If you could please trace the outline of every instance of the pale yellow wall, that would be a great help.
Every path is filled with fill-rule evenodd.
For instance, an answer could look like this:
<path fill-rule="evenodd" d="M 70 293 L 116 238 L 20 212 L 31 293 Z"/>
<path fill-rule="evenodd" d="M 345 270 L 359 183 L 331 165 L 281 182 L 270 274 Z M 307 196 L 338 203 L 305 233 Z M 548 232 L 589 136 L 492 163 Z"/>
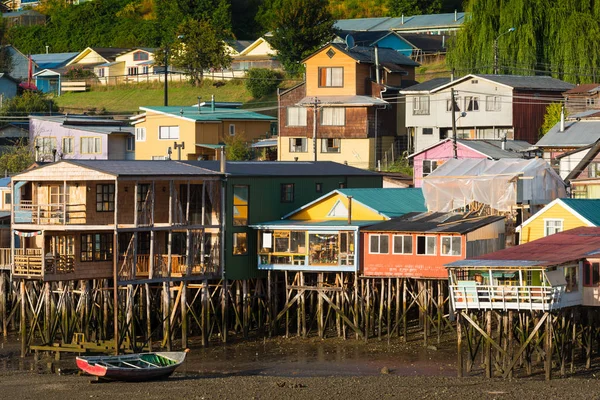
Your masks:
<path fill-rule="evenodd" d="M 350 95 L 363 94 L 363 88 L 357 88 L 356 65 L 356 61 L 339 50 L 331 46 L 327 46 L 320 51 L 305 62 L 306 66 L 306 96 L 343 95 Z M 343 87 L 327 88 L 319 88 L 319 67 L 344 67 Z M 326 53 L 332 47 L 335 54 L 331 59 Z"/>
<path fill-rule="evenodd" d="M 339 200 L 347 209 L 348 205 L 348 197 L 336 193 L 326 198 L 291 216 L 289 219 L 296 220 L 347 220 L 347 217 L 328 217 L 327 215 Z M 352 206 L 352 220 L 369 221 L 387 220 L 387 218 L 368 208 L 356 201 L 353 201 Z"/>
<path fill-rule="evenodd" d="M 254 47 L 247 51 L 243 51 L 241 54 L 245 56 L 273 56 L 277 54 L 276 50 L 272 48 L 268 42 L 262 39 L 259 44 Z"/>
<path fill-rule="evenodd" d="M 81 58 L 76 62 L 70 63 L 70 65 L 77 64 L 93 64 L 107 62 L 104 58 L 94 51 L 90 50 L 86 55 Z"/>
<path fill-rule="evenodd" d="M 520 237 L 520 244 L 528 243 L 528 242 L 539 239 L 545 236 L 545 226 L 544 219 L 563 219 L 563 229 L 564 231 L 578 227 L 587 226 L 584 222 L 570 212 L 559 202 L 557 202 L 546 210 L 533 217 L 534 219 L 523 228 Z"/>
<path fill-rule="evenodd" d="M 196 150 L 196 122 L 167 115 L 147 111 L 147 115 L 145 121 L 135 125 L 138 127 L 142 127 L 146 128 L 146 141 L 136 141 L 135 160 L 151 160 L 153 156 L 166 156 L 168 147 L 173 148 L 174 142 L 177 141 L 178 143 L 185 142 L 185 149 L 181 150 L 182 159 L 188 159 L 188 154 L 195 154 Z M 159 126 L 179 126 L 179 139 L 175 140 L 170 139 L 166 140 L 159 139 Z M 177 158 L 177 152 L 174 148 L 172 158 Z"/>
<path fill-rule="evenodd" d="M 341 139 L 340 146 L 340 153 L 321 153 L 321 141 L 317 138 L 317 161 L 332 161 L 340 163 L 346 163 L 350 166 L 365 169 L 372 169 L 375 167 L 374 152 L 374 144 L 375 142 L 373 138 L 365 138 L 361 139 Z M 314 161 L 313 142 L 312 138 L 307 139 L 307 152 L 302 153 L 290 152 L 290 137 L 278 137 L 278 161 L 295 161 L 295 157 L 298 157 L 298 161 Z"/>
<path fill-rule="evenodd" d="M 134 66 L 154 60 L 154 54 L 149 52 L 146 52 L 142 50 L 135 50 L 119 56 L 115 58 L 115 61 L 122 62 L 120 61 L 124 62 L 124 66 L 121 68 L 125 68 L 125 72 L 127 67 Z M 140 61 L 134 61 L 133 56 L 134 58 L 134 53 L 137 53 L 139 51 L 144 52 L 148 54 L 148 60 Z M 141 74 L 141 70 L 140 68 L 140 72 Z"/>

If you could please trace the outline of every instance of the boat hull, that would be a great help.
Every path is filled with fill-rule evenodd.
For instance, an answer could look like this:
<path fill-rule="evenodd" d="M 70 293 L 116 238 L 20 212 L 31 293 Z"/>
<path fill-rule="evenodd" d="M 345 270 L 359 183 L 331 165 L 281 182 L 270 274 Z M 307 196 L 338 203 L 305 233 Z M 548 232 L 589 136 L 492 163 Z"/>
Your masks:
<path fill-rule="evenodd" d="M 104 356 L 76 357 L 77 366 L 83 371 L 104 380 L 112 380 L 136 382 L 164 379 L 170 376 L 183 362 L 185 358 L 185 352 L 165 352 L 161 353 L 149 353 L 120 356 Z"/>

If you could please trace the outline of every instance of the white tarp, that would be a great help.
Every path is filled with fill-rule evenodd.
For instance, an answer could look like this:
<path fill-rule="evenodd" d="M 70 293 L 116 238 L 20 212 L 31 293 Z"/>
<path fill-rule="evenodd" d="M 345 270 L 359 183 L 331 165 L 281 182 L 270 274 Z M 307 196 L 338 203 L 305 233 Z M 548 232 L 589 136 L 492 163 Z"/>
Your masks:
<path fill-rule="evenodd" d="M 525 160 L 521 159 L 502 159 L 498 160 L 478 159 L 450 159 L 423 179 L 423 192 L 428 210 L 432 212 L 448 212 L 467 205 L 475 201 L 485 204 L 498 211 L 510 211 L 511 207 L 520 203 L 534 205 L 543 205 L 547 204 L 556 198 L 566 197 L 565 183 L 544 159 Z"/>

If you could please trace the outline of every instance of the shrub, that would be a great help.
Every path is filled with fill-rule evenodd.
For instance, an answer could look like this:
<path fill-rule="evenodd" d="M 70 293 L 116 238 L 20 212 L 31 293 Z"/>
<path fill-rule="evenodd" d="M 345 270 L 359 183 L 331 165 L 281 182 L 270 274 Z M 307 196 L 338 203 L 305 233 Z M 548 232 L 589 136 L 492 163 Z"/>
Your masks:
<path fill-rule="evenodd" d="M 282 81 L 283 75 L 279 72 L 270 69 L 262 68 L 253 68 L 248 71 L 246 79 L 246 87 L 255 100 L 273 93 L 278 88 Z"/>

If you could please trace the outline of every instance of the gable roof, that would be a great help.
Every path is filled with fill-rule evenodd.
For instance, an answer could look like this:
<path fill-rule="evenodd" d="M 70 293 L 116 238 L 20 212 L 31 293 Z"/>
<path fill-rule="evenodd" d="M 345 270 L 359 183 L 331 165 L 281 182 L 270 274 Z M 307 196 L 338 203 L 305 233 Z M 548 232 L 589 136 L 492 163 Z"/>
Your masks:
<path fill-rule="evenodd" d="M 504 143 L 505 147 L 504 151 L 502 148 L 503 140 L 479 139 L 457 139 L 458 143 L 471 149 L 491 159 L 512 158 L 522 158 L 524 154 L 518 153 L 527 149 L 532 146 L 528 142 L 520 140 L 506 140 Z M 416 153 L 409 155 L 408 158 L 413 158 L 416 156 L 443 144 L 453 140 L 452 138 L 446 138 Z"/>
<path fill-rule="evenodd" d="M 567 119 L 565 122 L 565 130 L 560 132 L 560 121 L 555 125 L 534 145 L 540 147 L 580 147 L 589 145 L 596 142 L 600 139 L 600 120 L 588 119 Z"/>
<path fill-rule="evenodd" d="M 331 46 L 342 52 L 355 60 L 359 63 L 368 64 L 374 64 L 375 62 L 374 47 L 360 46 L 356 46 L 350 49 L 346 49 L 346 45 L 338 43 L 330 43 L 319 50 L 314 54 L 318 53 L 329 46 Z M 406 66 L 418 66 L 421 65 L 400 53 L 390 48 L 382 47 L 378 47 L 378 56 L 380 64 L 387 63 Z M 312 56 L 312 55 L 303 61 L 303 62 Z"/>
<path fill-rule="evenodd" d="M 590 94 L 598 92 L 600 89 L 600 84 L 596 83 L 590 83 L 588 84 L 580 84 L 569 90 L 564 93 L 565 95 L 580 94 Z"/>
<path fill-rule="evenodd" d="M 277 118 L 255 112 L 242 109 L 228 108 L 216 108 L 213 112 L 210 107 L 201 107 L 200 113 L 197 106 L 187 106 L 183 107 L 177 106 L 148 106 L 139 108 L 147 112 L 153 112 L 178 118 L 198 122 L 219 122 L 225 120 L 252 120 L 275 121 Z"/>
<path fill-rule="evenodd" d="M 557 204 L 559 204 L 566 210 L 579 219 L 585 224 L 591 226 L 600 226 L 600 199 L 581 199 L 561 198 L 557 198 L 537 212 L 516 228 L 518 232 L 520 231 L 535 220 L 544 214 L 548 210 Z M 598 216 L 594 216 L 594 212 L 598 214 Z"/>
<path fill-rule="evenodd" d="M 418 212 L 411 212 L 400 217 L 369 226 L 362 230 L 369 231 L 415 232 L 440 233 L 454 233 L 465 234 L 492 223 L 499 221 L 504 220 L 504 216 L 471 217 L 469 218 L 468 214 L 429 212 L 420 213 Z"/>
<path fill-rule="evenodd" d="M 35 54 L 31 56 L 33 60 L 40 69 L 48 69 L 59 68 L 65 65 L 76 56 L 80 53 L 73 52 L 66 52 L 64 53 L 57 53 L 39 54 Z"/>
<path fill-rule="evenodd" d="M 342 41 L 341 43 L 345 44 L 345 39 L 347 35 L 351 35 L 354 40 L 355 46 L 362 46 L 369 47 L 374 45 L 378 42 L 387 37 L 391 35 L 408 44 L 412 46 L 413 45 L 403 38 L 403 37 L 392 31 L 337 31 L 337 37 Z"/>
<path fill-rule="evenodd" d="M 520 267 L 525 266 L 547 266 L 558 265 L 592 256 L 598 257 L 600 250 L 600 227 L 580 227 L 551 235 L 520 245 L 479 256 L 453 262 L 445 265 L 449 267 L 456 267 L 469 266 L 473 267 L 482 266 L 492 267 L 497 266 L 507 267 L 512 266 Z"/>
<path fill-rule="evenodd" d="M 330 161 L 297 161 L 263 161 L 259 162 L 255 161 L 227 161 L 226 166 L 226 173 L 231 176 L 337 176 L 367 176 L 378 177 L 378 174 L 373 172 Z M 183 163 L 215 171 L 220 171 L 220 161 L 181 161 Z"/>
<path fill-rule="evenodd" d="M 600 140 L 593 144 L 568 153 L 575 153 L 579 151 L 583 151 L 587 150 L 586 154 L 567 176 L 564 178 L 565 182 L 568 182 L 572 180 L 577 178 L 589 165 L 596 157 L 600 152 Z M 560 156 L 565 156 L 566 153 Z M 560 157 L 555 157 L 558 159 Z"/>
<path fill-rule="evenodd" d="M 250 53 L 256 48 L 262 44 L 265 43 L 267 44 L 269 48 L 271 48 L 272 52 L 270 55 L 275 56 L 277 52 L 275 49 L 272 49 L 269 42 L 268 41 L 265 37 L 260 37 L 241 51 L 239 52 L 239 56 L 246 56 Z"/>
<path fill-rule="evenodd" d="M 476 74 L 468 74 L 431 90 L 433 93 L 447 88 L 462 82 L 472 79 L 482 79 L 509 87 L 514 89 L 544 91 L 559 92 L 563 92 L 574 87 L 574 85 L 548 76 L 532 76 L 510 75 Z"/>
<path fill-rule="evenodd" d="M 230 40 L 226 42 L 229 46 L 237 52 L 240 53 L 248 47 L 254 43 L 254 41 L 250 40 Z"/>
<path fill-rule="evenodd" d="M 336 21 L 334 28 L 341 30 L 354 30 L 358 31 L 362 30 L 366 31 L 373 30 L 396 30 L 400 31 L 405 30 L 432 30 L 444 28 L 458 28 L 465 20 L 466 13 L 462 12 L 452 13 L 430 14 L 398 17 L 394 18 L 390 17 L 343 19 Z"/>
<path fill-rule="evenodd" d="M 400 93 L 417 92 L 430 92 L 437 88 L 445 85 L 452 81 L 450 78 L 441 77 L 443 78 L 435 78 L 403 89 Z"/>
<path fill-rule="evenodd" d="M 111 62 L 115 61 L 116 56 L 120 54 L 129 50 L 128 48 L 114 48 L 110 47 L 106 48 L 98 47 L 87 47 L 65 65 L 71 65 L 77 63 L 82 59 L 92 52 L 97 53 L 100 57 L 104 59 L 104 62 Z"/>
<path fill-rule="evenodd" d="M 169 176 L 187 176 L 202 175 L 221 176 L 221 173 L 177 161 L 167 160 L 105 160 L 63 160 L 58 163 L 68 163 L 101 172 L 118 177 L 133 176 L 146 176 L 150 177 Z M 57 163 L 52 163 L 39 168 L 46 168 Z"/>

